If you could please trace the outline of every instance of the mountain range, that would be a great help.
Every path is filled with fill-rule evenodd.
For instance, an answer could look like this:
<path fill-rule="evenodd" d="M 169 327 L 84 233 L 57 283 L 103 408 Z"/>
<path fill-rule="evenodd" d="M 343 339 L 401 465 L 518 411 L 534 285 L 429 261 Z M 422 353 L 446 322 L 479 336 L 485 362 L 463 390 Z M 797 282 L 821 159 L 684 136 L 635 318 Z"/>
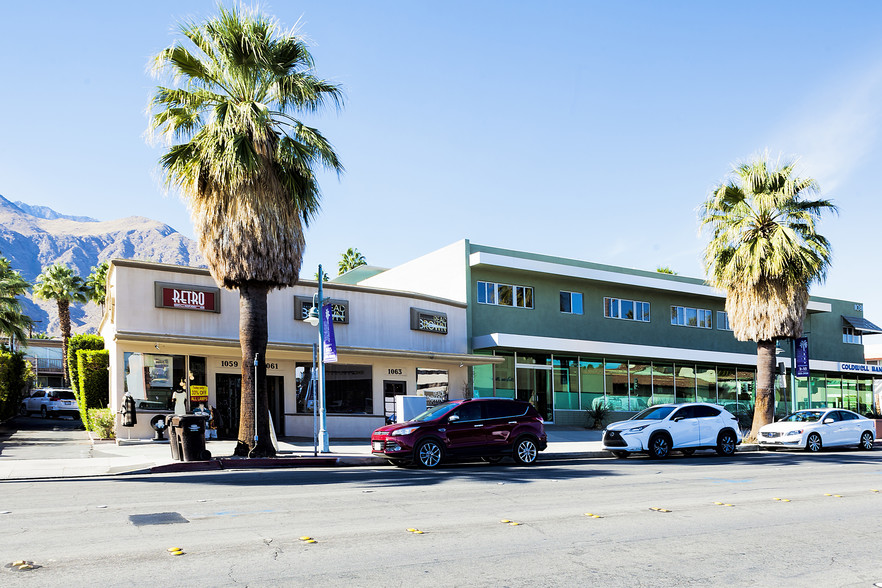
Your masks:
<path fill-rule="evenodd" d="M 20 201 L 12 202 L 0 195 L 0 252 L 25 279 L 32 283 L 45 267 L 60 261 L 74 268 L 84 280 L 101 261 L 116 258 L 139 259 L 171 264 L 205 267 L 204 262 L 197 249 L 196 243 L 166 224 L 144 217 L 133 216 L 111 221 L 100 221 L 87 217 L 62 214 L 44 206 L 30 205 Z M 55 301 L 35 300 L 31 295 L 22 301 L 24 310 L 36 323 L 34 331 L 56 336 L 60 334 Z M 71 310 L 72 331 L 76 333 L 95 333 L 101 318 L 102 309 L 93 303 L 72 305 Z"/>

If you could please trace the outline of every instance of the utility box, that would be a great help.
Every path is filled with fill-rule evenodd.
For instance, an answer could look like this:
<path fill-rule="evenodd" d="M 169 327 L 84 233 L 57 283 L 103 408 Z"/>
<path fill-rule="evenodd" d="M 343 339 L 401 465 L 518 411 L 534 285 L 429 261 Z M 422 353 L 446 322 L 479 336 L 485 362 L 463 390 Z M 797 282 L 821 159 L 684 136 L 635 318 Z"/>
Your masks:
<path fill-rule="evenodd" d="M 425 396 L 417 396 L 397 395 L 395 398 L 395 414 L 397 423 L 407 422 L 426 410 L 427 405 Z"/>

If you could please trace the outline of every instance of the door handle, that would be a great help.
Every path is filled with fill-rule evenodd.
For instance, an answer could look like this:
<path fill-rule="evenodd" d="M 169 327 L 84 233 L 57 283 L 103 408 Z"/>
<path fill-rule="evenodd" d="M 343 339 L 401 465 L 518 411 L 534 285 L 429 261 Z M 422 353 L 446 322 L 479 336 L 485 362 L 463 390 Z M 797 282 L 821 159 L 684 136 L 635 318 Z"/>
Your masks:
<path fill-rule="evenodd" d="M 479 428 L 477 427 L 482 427 L 485 425 L 481 424 L 475 424 L 474 427 Z"/>

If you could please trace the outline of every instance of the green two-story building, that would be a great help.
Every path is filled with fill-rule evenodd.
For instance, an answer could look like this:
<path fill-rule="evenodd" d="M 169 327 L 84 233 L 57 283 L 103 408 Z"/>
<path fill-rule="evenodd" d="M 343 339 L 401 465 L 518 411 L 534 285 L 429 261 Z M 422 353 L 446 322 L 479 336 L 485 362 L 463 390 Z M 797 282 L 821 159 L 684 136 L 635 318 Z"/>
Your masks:
<path fill-rule="evenodd" d="M 549 422 L 560 424 L 586 424 L 586 410 L 602 404 L 617 412 L 632 412 L 662 402 L 710 401 L 743 415 L 752 411 L 756 368 L 756 343 L 737 341 L 728 325 L 724 293 L 708 286 L 704 280 L 478 245 L 463 240 L 391 269 L 355 272 L 346 278 L 363 285 L 437 296 L 467 303 L 469 352 L 496 356 L 494 363 L 473 366 L 467 396 L 498 396 L 531 400 Z M 864 412 L 873 409 L 873 370 L 881 367 L 864 365 L 863 336 L 882 332 L 863 316 L 861 302 L 811 297 L 804 329 L 809 342 L 809 377 L 793 378 L 791 341 L 779 341 L 779 383 L 776 412 L 785 413 L 795 407 L 838 406 Z"/>

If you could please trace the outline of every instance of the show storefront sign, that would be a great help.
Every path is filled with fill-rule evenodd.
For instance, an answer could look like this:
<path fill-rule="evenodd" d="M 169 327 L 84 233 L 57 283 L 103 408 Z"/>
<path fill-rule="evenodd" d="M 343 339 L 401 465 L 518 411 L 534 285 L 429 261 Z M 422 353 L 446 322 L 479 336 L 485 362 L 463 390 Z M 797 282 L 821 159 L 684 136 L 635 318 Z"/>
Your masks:
<path fill-rule="evenodd" d="M 220 288 L 193 285 L 189 285 L 159 282 L 154 282 L 155 300 L 155 307 L 162 308 L 177 309 L 220 313 Z"/>
<path fill-rule="evenodd" d="M 850 363 L 844 363 L 840 362 L 838 365 L 839 371 L 844 372 L 869 374 L 882 376 L 882 366 L 878 365 Z"/>

